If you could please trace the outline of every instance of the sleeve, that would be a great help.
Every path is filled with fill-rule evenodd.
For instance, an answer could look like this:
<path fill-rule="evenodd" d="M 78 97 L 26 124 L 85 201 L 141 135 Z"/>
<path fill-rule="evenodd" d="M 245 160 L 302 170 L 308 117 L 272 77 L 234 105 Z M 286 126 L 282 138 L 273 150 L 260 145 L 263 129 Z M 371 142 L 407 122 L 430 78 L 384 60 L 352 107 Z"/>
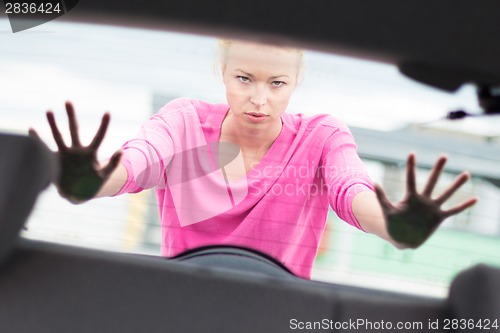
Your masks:
<path fill-rule="evenodd" d="M 341 123 L 332 128 L 333 132 L 328 138 L 324 146 L 321 171 L 328 189 L 329 201 L 330 205 L 340 218 L 359 229 L 363 230 L 353 213 L 352 204 L 354 197 L 359 193 L 363 191 L 374 191 L 373 183 L 367 172 L 366 168 L 357 153 L 357 147 L 350 131 L 345 124 Z"/>
<path fill-rule="evenodd" d="M 136 136 L 132 139 L 124 143 L 122 147 L 123 153 L 120 163 L 124 166 L 127 171 L 127 179 L 124 185 L 116 195 L 127 193 L 136 193 L 159 185 L 166 182 L 165 175 L 165 169 L 168 165 L 174 153 L 173 135 L 171 127 L 165 120 L 163 116 L 158 114 L 151 117 L 146 123 L 142 125 Z"/>

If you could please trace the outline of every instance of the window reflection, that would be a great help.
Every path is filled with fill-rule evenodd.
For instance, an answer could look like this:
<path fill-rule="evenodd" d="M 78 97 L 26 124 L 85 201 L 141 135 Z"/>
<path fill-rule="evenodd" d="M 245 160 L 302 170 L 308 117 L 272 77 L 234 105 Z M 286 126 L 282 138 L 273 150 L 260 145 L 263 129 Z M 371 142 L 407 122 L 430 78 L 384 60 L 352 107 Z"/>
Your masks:
<path fill-rule="evenodd" d="M 64 100 L 71 100 L 77 108 L 83 143 L 90 140 L 104 111 L 111 111 L 112 122 L 99 155 L 105 159 L 137 130 L 138 126 L 170 100 L 184 96 L 215 102 L 225 100 L 223 85 L 214 72 L 217 39 L 170 33 L 79 24 L 54 23 L 50 24 L 54 33 L 2 35 L 3 50 L 0 56 L 0 92 L 0 109 L 2 131 L 24 133 L 33 125 L 48 142 L 52 142 L 49 129 L 44 118 L 45 109 L 52 108 L 64 125 Z M 338 219 L 332 210 L 329 215 L 327 228 L 313 272 L 314 279 L 422 294 L 444 296 L 451 279 L 461 270 L 479 262 L 500 265 L 500 242 L 499 189 L 489 181 L 475 177 L 453 199 L 452 204 L 476 194 L 480 201 L 473 209 L 449 219 L 425 246 L 415 251 L 399 251 L 383 241 L 354 229 Z M 445 138 L 461 137 L 495 151 L 499 148 L 495 139 L 498 133 L 497 119 L 473 119 L 456 123 L 443 122 L 439 119 L 448 111 L 459 106 L 475 108 L 477 103 L 471 87 L 466 87 L 456 95 L 446 94 L 420 85 L 402 77 L 393 66 L 307 51 L 305 79 L 290 104 L 289 112 L 330 113 L 350 125 L 362 152 L 361 136 L 379 132 L 386 133 L 387 146 L 391 144 L 390 131 L 414 131 L 424 136 L 431 132 Z M 43 193 L 29 221 L 24 237 L 108 250 L 138 253 L 159 254 L 161 237 L 156 202 L 151 192 L 97 200 L 80 206 L 71 205 L 60 198 L 53 187 Z M 401 197 L 404 190 L 404 162 L 408 146 L 403 145 L 398 152 L 402 161 L 389 161 L 376 150 L 360 154 L 366 164 L 373 180 L 389 188 L 395 197 Z M 461 152 L 461 163 L 466 166 L 481 162 L 470 152 Z M 440 183 L 449 184 L 456 174 L 446 173 Z M 423 166 L 418 172 L 418 179 L 425 179 L 429 170 Z M 64 135 L 68 137 L 66 126 L 61 126 Z"/>

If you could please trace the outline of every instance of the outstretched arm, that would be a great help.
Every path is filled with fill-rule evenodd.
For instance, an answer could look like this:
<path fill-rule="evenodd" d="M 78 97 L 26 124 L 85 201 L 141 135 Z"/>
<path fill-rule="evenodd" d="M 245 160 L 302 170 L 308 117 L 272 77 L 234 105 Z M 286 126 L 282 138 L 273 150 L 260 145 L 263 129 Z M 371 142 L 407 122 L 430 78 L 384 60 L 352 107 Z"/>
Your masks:
<path fill-rule="evenodd" d="M 384 191 L 379 185 L 375 185 L 375 193 L 367 191 L 358 193 L 353 200 L 353 211 L 361 226 L 366 232 L 375 234 L 389 241 L 399 248 L 416 248 L 425 242 L 446 218 L 459 213 L 475 204 L 478 199 L 472 198 L 448 210 L 442 210 L 441 205 L 447 201 L 471 176 L 465 171 L 457 177 L 451 186 L 440 195 L 435 198 L 430 197 L 446 162 L 446 157 L 440 157 L 432 170 L 425 188 L 421 193 L 417 193 L 415 175 L 415 155 L 410 153 L 407 164 L 407 189 L 405 197 L 399 203 L 392 203 L 388 200 Z"/>

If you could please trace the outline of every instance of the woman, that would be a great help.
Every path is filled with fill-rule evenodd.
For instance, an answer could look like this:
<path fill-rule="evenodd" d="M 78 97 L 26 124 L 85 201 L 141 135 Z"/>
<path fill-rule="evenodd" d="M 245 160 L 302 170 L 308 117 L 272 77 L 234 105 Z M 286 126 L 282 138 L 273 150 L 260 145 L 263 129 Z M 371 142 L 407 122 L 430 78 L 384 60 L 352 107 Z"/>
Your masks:
<path fill-rule="evenodd" d="M 262 251 L 276 258 L 298 276 L 308 279 L 324 228 L 329 205 L 344 220 L 361 230 L 378 235 L 400 248 L 414 248 L 420 246 L 433 232 L 444 219 L 473 205 L 477 199 L 471 199 L 451 209 L 443 210 L 439 207 L 469 178 L 469 173 L 462 173 L 444 193 L 432 200 L 431 194 L 446 161 L 445 157 L 439 158 L 422 193 L 417 193 L 415 183 L 415 157 L 410 153 L 407 165 L 407 193 L 401 202 L 392 204 L 378 185 L 373 186 L 357 153 L 354 141 L 347 127 L 337 119 L 327 115 L 312 116 L 292 115 L 284 112 L 300 79 L 302 68 L 302 54 L 300 50 L 239 41 L 221 41 L 221 73 L 226 89 L 227 104 L 212 104 L 196 100 L 178 99 L 169 103 L 143 125 L 137 136 L 123 145 L 122 149 L 114 154 L 106 166 L 100 167 L 96 160 L 96 151 L 102 140 L 109 122 L 109 114 L 105 114 L 98 132 L 90 145 L 84 148 L 80 143 L 73 107 L 70 103 L 66 104 L 73 146 L 66 148 L 51 111 L 46 114 L 58 147 L 62 173 L 56 185 L 62 196 L 76 203 L 98 197 L 132 193 L 155 186 L 163 233 L 162 254 L 170 258 L 188 249 L 205 245 L 224 244 L 244 246 Z"/>

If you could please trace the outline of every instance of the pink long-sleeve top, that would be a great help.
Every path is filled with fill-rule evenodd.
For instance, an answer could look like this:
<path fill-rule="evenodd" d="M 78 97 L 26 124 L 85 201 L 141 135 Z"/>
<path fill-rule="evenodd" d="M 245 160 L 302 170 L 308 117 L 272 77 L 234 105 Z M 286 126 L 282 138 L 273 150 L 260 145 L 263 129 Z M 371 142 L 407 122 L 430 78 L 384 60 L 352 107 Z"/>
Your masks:
<path fill-rule="evenodd" d="M 373 189 L 371 180 L 357 153 L 354 139 L 346 126 L 334 117 L 327 115 L 306 116 L 284 113 L 281 118 L 283 125 L 280 134 L 260 162 L 240 179 L 228 179 L 225 169 L 227 162 L 237 163 L 241 156 L 234 145 L 219 142 L 222 123 L 229 109 L 228 104 L 212 104 L 202 101 L 182 98 L 171 101 L 143 125 L 135 138 L 124 143 L 122 162 L 128 173 L 128 180 L 117 194 L 133 193 L 155 187 L 162 230 L 162 255 L 172 257 L 188 249 L 202 246 L 219 244 L 243 246 L 261 251 L 277 259 L 298 276 L 309 279 L 326 221 L 329 206 L 346 222 L 361 229 L 352 209 L 352 200 L 358 192 Z"/>

